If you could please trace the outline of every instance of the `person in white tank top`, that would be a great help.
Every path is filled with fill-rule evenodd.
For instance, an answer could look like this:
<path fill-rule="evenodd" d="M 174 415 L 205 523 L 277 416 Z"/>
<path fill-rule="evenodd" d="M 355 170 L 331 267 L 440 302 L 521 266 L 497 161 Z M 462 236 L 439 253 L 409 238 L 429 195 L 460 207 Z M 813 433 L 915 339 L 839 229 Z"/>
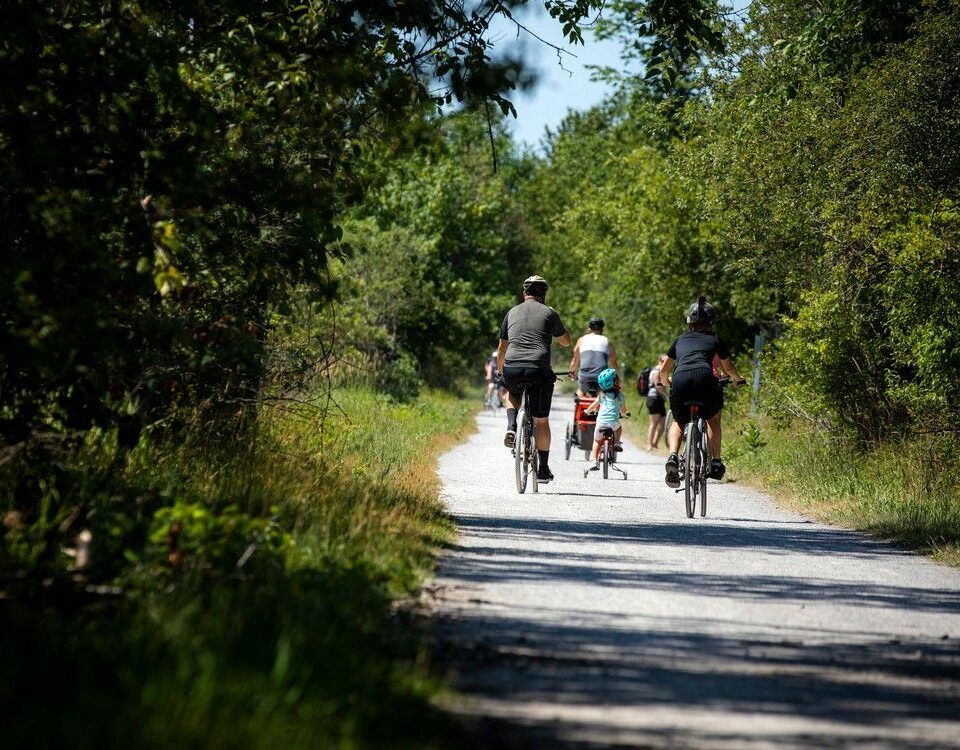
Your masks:
<path fill-rule="evenodd" d="M 597 378 L 604 369 L 617 367 L 617 356 L 614 346 L 603 333 L 604 321 L 596 316 L 588 321 L 588 333 L 578 339 L 575 345 L 569 367 L 570 377 L 578 380 L 578 396 L 596 395 L 598 391 Z"/>

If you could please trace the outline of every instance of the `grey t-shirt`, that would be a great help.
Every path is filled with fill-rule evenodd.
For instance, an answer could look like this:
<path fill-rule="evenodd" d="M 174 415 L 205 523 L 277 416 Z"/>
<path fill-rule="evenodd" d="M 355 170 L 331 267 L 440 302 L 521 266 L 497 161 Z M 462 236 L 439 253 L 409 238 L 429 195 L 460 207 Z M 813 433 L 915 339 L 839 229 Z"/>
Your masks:
<path fill-rule="evenodd" d="M 568 331 L 555 310 L 533 299 L 528 299 L 514 307 L 506 314 L 501 325 L 500 338 L 509 342 L 505 356 L 505 366 L 523 366 L 551 369 L 551 360 L 550 355 L 552 338 L 561 336 Z"/>

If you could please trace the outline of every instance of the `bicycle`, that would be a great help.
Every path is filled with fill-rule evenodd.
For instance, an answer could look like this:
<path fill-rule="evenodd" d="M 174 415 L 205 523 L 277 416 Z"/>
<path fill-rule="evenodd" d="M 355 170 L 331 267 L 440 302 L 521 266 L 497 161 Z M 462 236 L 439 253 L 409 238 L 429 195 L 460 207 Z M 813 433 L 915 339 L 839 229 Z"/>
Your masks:
<path fill-rule="evenodd" d="M 521 405 L 517 421 L 517 430 L 512 451 L 514 457 L 516 485 L 519 494 L 524 494 L 530 477 L 532 476 L 532 492 L 539 493 L 537 476 L 539 456 L 536 447 L 536 432 L 532 414 L 529 405 L 529 381 L 517 384 L 522 390 Z M 559 380 L 569 374 L 553 372 L 554 378 Z"/>
<path fill-rule="evenodd" d="M 684 429 L 683 445 L 679 459 L 679 469 L 683 484 L 676 492 L 684 492 L 687 518 L 693 518 L 696 512 L 698 496 L 700 500 L 700 517 L 706 516 L 707 494 L 707 480 L 710 474 L 711 458 L 706 421 L 699 414 L 702 402 L 688 402 L 684 405 L 690 406 L 690 420 Z M 721 387 L 725 387 L 732 381 L 728 378 L 722 378 L 717 381 Z"/>
<path fill-rule="evenodd" d="M 495 383 L 495 387 L 490 398 L 485 401 L 485 408 L 491 411 L 494 415 L 498 415 L 502 406 L 502 403 L 499 392 L 500 388 L 499 383 Z"/>
<path fill-rule="evenodd" d="M 616 465 L 616 447 L 615 434 L 613 429 L 608 427 L 602 427 L 600 431 L 601 436 L 599 456 L 600 466 L 595 465 L 584 470 L 583 475 L 585 479 L 590 472 L 602 469 L 602 477 L 605 479 L 609 478 L 609 470 L 611 467 L 616 471 L 622 474 L 624 480 L 628 479 L 627 472 Z M 629 417 L 631 413 L 627 412 L 625 416 Z"/>

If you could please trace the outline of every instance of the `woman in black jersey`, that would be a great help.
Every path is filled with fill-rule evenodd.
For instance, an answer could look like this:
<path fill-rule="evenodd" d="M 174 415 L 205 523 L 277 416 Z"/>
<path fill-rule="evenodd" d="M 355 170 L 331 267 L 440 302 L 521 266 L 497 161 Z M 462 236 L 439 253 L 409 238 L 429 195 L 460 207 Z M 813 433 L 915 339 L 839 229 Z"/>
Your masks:
<path fill-rule="evenodd" d="M 722 388 L 713 373 L 712 364 L 715 354 L 719 357 L 722 370 L 727 373 L 735 384 L 742 385 L 745 381 L 731 360 L 728 348 L 712 331 L 715 315 L 714 308 L 702 296 L 687 309 L 686 320 L 690 329 L 678 337 L 671 346 L 659 371 L 657 387 L 663 388 L 668 375 L 676 364 L 671 384 L 670 399 L 674 420 L 667 439 L 669 452 L 666 464 L 666 484 L 675 488 L 680 486 L 679 463 L 678 455 L 685 425 L 690 421 L 690 402 L 700 402 L 700 415 L 707 421 L 710 450 L 712 457 L 710 477 L 719 480 L 725 475 L 725 467 L 721 458 L 721 410 L 723 405 Z"/>

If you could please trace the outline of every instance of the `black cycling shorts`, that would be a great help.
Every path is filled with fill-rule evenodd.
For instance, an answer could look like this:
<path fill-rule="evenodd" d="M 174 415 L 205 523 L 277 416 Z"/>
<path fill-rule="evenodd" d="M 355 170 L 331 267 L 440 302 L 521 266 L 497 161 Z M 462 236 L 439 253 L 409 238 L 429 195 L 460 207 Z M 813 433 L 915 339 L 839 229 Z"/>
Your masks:
<path fill-rule="evenodd" d="M 646 404 L 649 414 L 654 415 L 660 415 L 665 416 L 666 414 L 665 399 L 661 396 L 648 396 L 646 400 Z"/>
<path fill-rule="evenodd" d="M 528 390 L 532 417 L 545 418 L 549 416 L 552 402 L 552 396 L 556 379 L 552 371 L 530 366 L 505 366 L 503 372 L 503 379 L 505 385 L 512 396 L 521 396 L 524 383 L 529 384 Z"/>
<path fill-rule="evenodd" d="M 673 377 L 670 394 L 671 408 L 674 419 L 682 426 L 690 421 L 690 402 L 696 402 L 700 404 L 699 415 L 705 419 L 709 419 L 716 415 L 723 407 L 723 395 L 722 388 L 710 369 L 702 369 L 676 372 Z"/>

